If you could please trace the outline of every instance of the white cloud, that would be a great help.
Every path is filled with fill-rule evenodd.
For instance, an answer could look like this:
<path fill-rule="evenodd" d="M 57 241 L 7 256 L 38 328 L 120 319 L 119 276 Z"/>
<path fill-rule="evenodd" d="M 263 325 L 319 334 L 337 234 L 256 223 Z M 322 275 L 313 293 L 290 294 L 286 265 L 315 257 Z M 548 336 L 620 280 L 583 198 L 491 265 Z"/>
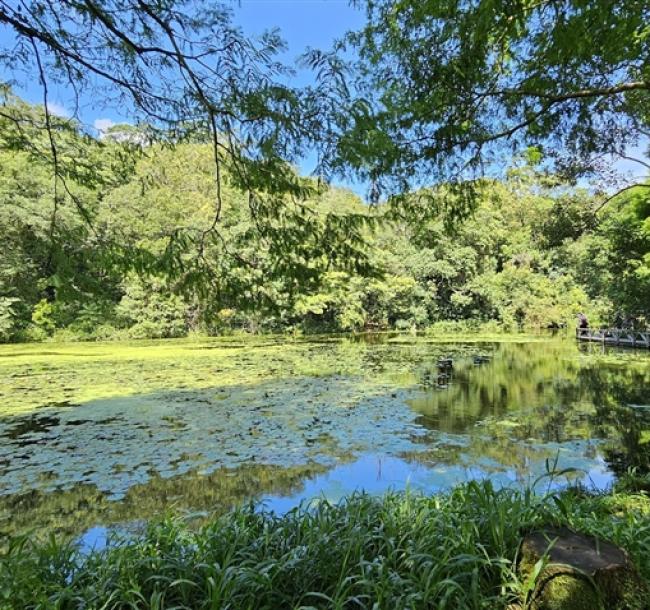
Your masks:
<path fill-rule="evenodd" d="M 116 124 L 115 122 L 110 119 L 106 118 L 99 118 L 94 121 L 93 126 L 100 134 L 104 134 L 108 130 Z"/>
<path fill-rule="evenodd" d="M 55 102 L 51 102 L 47 101 L 47 108 L 50 114 L 65 118 L 70 118 L 71 114 L 63 105 Z"/>

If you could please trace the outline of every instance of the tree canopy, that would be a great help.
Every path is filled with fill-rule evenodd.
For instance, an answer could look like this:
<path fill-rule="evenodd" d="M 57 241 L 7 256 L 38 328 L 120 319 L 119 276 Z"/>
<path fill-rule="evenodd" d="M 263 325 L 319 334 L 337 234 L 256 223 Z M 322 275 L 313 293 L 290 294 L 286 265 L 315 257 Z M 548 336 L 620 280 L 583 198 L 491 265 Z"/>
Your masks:
<path fill-rule="evenodd" d="M 373 100 L 365 116 L 342 142 L 342 149 L 355 148 L 348 158 L 362 166 L 364 162 L 389 192 L 406 190 L 416 182 L 460 182 L 505 169 L 513 153 L 533 146 L 545 156 L 546 162 L 569 178 L 593 174 L 604 163 L 611 163 L 610 155 L 626 156 L 627 147 L 643 142 L 650 133 L 650 6 L 644 1 L 589 0 L 358 0 L 356 4 L 367 11 L 367 26 L 347 39 L 358 52 L 366 99 Z"/>
<path fill-rule="evenodd" d="M 317 174 L 328 178 L 337 173 L 369 181 L 371 200 L 434 184 L 460 185 L 473 191 L 473 179 L 504 169 L 513 153 L 534 146 L 553 169 L 571 179 L 597 172 L 610 162 L 610 155 L 628 156 L 630 147 L 649 137 L 650 45 L 650 10 L 645 2 L 562 0 L 354 0 L 367 14 L 367 27 L 348 35 L 346 43 L 359 58 L 352 72 L 341 54 L 311 51 L 302 60 L 314 72 L 313 86 L 299 87 L 289 85 L 294 70 L 277 59 L 285 44 L 274 29 L 254 40 L 233 24 L 231 4 L 223 2 L 92 0 L 56 2 L 0 0 L 0 22 L 11 35 L 0 56 L 0 62 L 20 84 L 19 73 L 40 80 L 46 109 L 50 84 L 65 84 L 76 98 L 89 92 L 104 104 L 125 108 L 152 138 L 171 142 L 198 137 L 212 143 L 217 184 L 224 166 L 250 198 L 251 209 L 263 218 L 285 204 L 285 194 L 299 198 L 310 196 L 312 185 L 300 180 L 290 165 L 308 151 L 318 152 Z M 218 232 L 222 203 L 216 191 L 211 232 Z M 58 169 L 55 137 L 50 135 L 54 166 Z M 467 203 L 461 196 L 451 202 L 462 212 Z M 52 119 L 47 112 L 43 127 L 51 133 Z"/>
<path fill-rule="evenodd" d="M 429 204 L 445 186 L 412 193 L 405 202 L 410 211 L 406 219 L 392 213 L 387 202 L 370 207 L 347 189 L 316 188 L 309 198 L 285 206 L 290 212 L 268 217 L 262 225 L 250 209 L 248 196 L 226 170 L 221 178 L 222 215 L 218 239 L 199 239 L 212 224 L 216 188 L 211 143 L 193 140 L 170 147 L 155 142 L 123 162 L 124 145 L 109 138 L 97 140 L 54 118 L 61 167 L 66 169 L 66 187 L 53 207 L 51 162 L 46 132 L 0 118 L 0 132 L 7 147 L 12 138 L 26 135 L 29 146 L 0 150 L 0 229 L 6 254 L 0 258 L 0 339 L 174 337 L 197 331 L 215 333 L 238 329 L 277 331 L 357 331 L 367 329 L 423 329 L 437 323 L 471 324 L 490 323 L 506 328 L 560 326 L 584 310 L 592 321 L 612 319 L 616 311 L 643 315 L 648 313 L 650 245 L 647 189 L 630 190 L 599 211 L 597 197 L 548 176 L 540 167 L 520 162 L 503 180 L 482 180 L 474 215 L 449 225 L 447 209 L 432 210 Z M 42 121 L 43 110 L 15 99 L 3 112 Z M 93 221 L 88 225 L 79 209 Z"/>
<path fill-rule="evenodd" d="M 48 134 L 51 161 L 55 172 L 55 185 L 65 184 L 68 177 L 57 153 L 59 120 L 50 113 L 50 88 L 55 84 L 66 87 L 75 100 L 74 118 L 78 118 L 79 103 L 90 96 L 105 107 L 118 108 L 141 126 L 138 140 L 176 143 L 189 140 L 210 142 L 213 152 L 215 188 L 211 223 L 200 239 L 218 239 L 223 208 L 222 177 L 227 172 L 230 181 L 248 195 L 250 210 L 261 228 L 291 200 L 303 200 L 316 192 L 318 184 L 301 178 L 291 165 L 308 150 L 323 150 L 329 140 L 327 115 L 337 86 L 338 62 L 325 54 L 313 54 L 309 59 L 313 67 L 318 66 L 323 79 L 316 79 L 313 85 L 301 88 L 288 85 L 295 70 L 277 59 L 285 47 L 277 31 L 272 29 L 255 39 L 247 36 L 233 24 L 231 5 L 225 2 L 166 0 L 162 2 L 113 0 L 98 2 L 92 0 L 51 2 L 39 0 L 17 2 L 2 0 L 0 4 L 0 23 L 9 34 L 0 54 L 0 63 L 18 86 L 36 77 L 41 83 L 45 113 L 37 126 Z M 34 124 L 34 117 L 21 117 L 15 110 L 3 116 L 19 129 Z"/>

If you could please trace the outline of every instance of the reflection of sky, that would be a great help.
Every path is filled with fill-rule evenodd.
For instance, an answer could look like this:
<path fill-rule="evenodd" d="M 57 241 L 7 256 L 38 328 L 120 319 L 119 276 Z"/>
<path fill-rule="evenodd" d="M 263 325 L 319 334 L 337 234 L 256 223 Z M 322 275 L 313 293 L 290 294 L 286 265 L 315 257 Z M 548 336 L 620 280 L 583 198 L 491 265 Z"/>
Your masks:
<path fill-rule="evenodd" d="M 365 454 L 353 462 L 340 465 L 325 473 L 308 480 L 301 491 L 291 496 L 265 496 L 261 501 L 266 508 L 282 514 L 302 501 L 321 498 L 335 503 L 352 492 L 361 490 L 374 495 L 378 495 L 389 490 L 402 490 L 408 488 L 420 490 L 426 489 L 436 491 L 445 485 L 444 476 L 440 468 L 430 469 L 421 465 L 407 462 L 399 458 L 374 454 Z"/>
<path fill-rule="evenodd" d="M 448 489 L 462 482 L 488 478 L 498 487 L 516 484 L 531 485 L 538 479 L 537 489 L 556 488 L 577 481 L 590 488 L 605 489 L 613 483 L 613 475 L 600 455 L 588 460 L 584 456 L 582 443 L 572 443 L 573 447 L 558 446 L 558 463 L 555 469 L 576 469 L 572 472 L 552 478 L 545 477 L 547 465 L 543 459 L 531 463 L 529 476 L 523 481 L 514 469 L 501 469 L 491 460 L 485 460 L 477 465 L 454 465 L 438 464 L 431 466 L 391 456 L 367 453 L 350 463 L 342 464 L 305 482 L 304 487 L 297 493 L 287 496 L 271 495 L 261 498 L 260 503 L 267 509 L 279 513 L 284 513 L 304 501 L 323 499 L 332 502 L 337 502 L 351 493 L 363 491 L 372 495 L 380 495 L 388 491 L 399 491 L 410 490 L 423 493 L 433 493 Z"/>
<path fill-rule="evenodd" d="M 291 495 L 268 495 L 259 498 L 259 506 L 279 514 L 283 514 L 305 502 L 327 501 L 335 504 L 356 491 L 378 496 L 390 491 L 410 491 L 416 493 L 433 493 L 447 490 L 462 482 L 489 478 L 495 486 L 532 485 L 537 480 L 535 489 L 541 493 L 578 481 L 590 488 L 605 489 L 613 483 L 613 475 L 600 455 L 586 463 L 582 453 L 583 446 L 579 443 L 571 443 L 574 447 L 558 447 L 558 469 L 575 468 L 580 471 L 552 478 L 545 477 L 546 463 L 540 460 L 530 464 L 530 476 L 523 481 L 512 468 L 494 472 L 496 465 L 492 460 L 485 460 L 484 467 L 476 465 L 454 465 L 436 464 L 431 466 L 381 454 L 368 453 L 351 462 L 341 464 L 325 473 L 306 480 L 301 490 Z M 118 539 L 136 533 L 142 524 L 132 526 L 92 527 L 77 539 L 83 552 L 88 552 L 104 548 L 113 534 L 117 534 Z"/>
<path fill-rule="evenodd" d="M 106 547 L 109 537 L 109 528 L 102 526 L 95 526 L 87 530 L 78 539 L 79 546 L 84 551 L 90 552 L 94 550 L 99 550 Z"/>
<path fill-rule="evenodd" d="M 98 525 L 90 528 L 77 538 L 77 544 L 82 553 L 89 553 L 96 550 L 102 550 L 109 544 L 114 545 L 122 541 L 131 539 L 141 533 L 146 526 L 146 522 L 139 520 L 126 523 L 115 524 L 110 526 L 104 526 Z"/>

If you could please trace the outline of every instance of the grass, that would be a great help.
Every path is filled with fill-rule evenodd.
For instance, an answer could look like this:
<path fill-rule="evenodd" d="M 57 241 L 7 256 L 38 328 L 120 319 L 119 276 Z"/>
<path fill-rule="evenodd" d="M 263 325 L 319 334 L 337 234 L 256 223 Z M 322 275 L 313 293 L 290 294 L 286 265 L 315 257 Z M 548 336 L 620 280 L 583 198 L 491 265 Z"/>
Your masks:
<path fill-rule="evenodd" d="M 71 544 L 35 544 L 27 537 L 17 538 L 0 559 L 0 609 L 12 609 L 237 609 L 358 608 L 395 610 L 424 608 L 449 609 L 505 608 L 531 587 L 517 576 L 516 561 L 522 533 L 544 524 L 564 525 L 611 540 L 626 549 L 647 583 L 650 578 L 650 501 L 647 496 L 616 492 L 593 496 L 575 489 L 542 496 L 530 492 L 495 488 L 488 482 L 470 482 L 442 495 L 389 494 L 381 498 L 355 494 L 336 506 L 323 502 L 301 507 L 283 516 L 245 507 L 226 514 L 197 529 L 173 517 L 150 525 L 141 537 L 117 542 L 106 550 L 85 555 Z"/>

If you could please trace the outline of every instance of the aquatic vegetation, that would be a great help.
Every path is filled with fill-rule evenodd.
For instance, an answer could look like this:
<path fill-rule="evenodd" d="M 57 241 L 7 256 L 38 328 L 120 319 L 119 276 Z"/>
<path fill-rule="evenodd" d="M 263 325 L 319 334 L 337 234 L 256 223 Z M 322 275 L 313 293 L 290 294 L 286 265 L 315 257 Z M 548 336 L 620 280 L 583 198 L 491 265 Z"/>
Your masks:
<path fill-rule="evenodd" d="M 337 505 L 324 502 L 302 506 L 282 516 L 245 506 L 212 520 L 197 530 L 172 517 L 153 523 L 139 536 L 122 539 L 101 552 L 81 553 L 74 545 L 55 542 L 36 544 L 28 537 L 17 539 L 0 557 L 0 604 L 3 610 L 17 609 L 98 607 L 113 608 L 241 608 L 274 610 L 278 608 L 430 608 L 461 610 L 503 608 L 525 596 L 530 587 L 518 574 L 517 560 L 521 537 L 525 532 L 545 524 L 563 525 L 610 540 L 626 549 L 646 583 L 650 577 L 650 499 L 637 495 L 638 505 L 621 514 L 611 504 L 618 496 L 591 496 L 576 490 L 545 496 L 526 490 L 496 489 L 488 482 L 471 482 L 446 493 L 429 497 L 416 494 L 389 494 L 379 498 L 355 494 Z"/>
<path fill-rule="evenodd" d="M 101 344 L 16 345 L 0 347 L 0 534 L 6 538 L 34 526 L 39 537 L 55 532 L 72 536 L 94 525 L 144 521 L 167 510 L 221 512 L 247 499 L 266 499 L 285 510 L 302 499 L 324 494 L 333 500 L 362 487 L 380 493 L 392 487 L 437 491 L 469 479 L 490 478 L 496 486 L 529 483 L 544 472 L 546 460 L 557 458 L 562 466 L 577 469 L 570 477 L 597 488 L 606 488 L 630 466 L 642 467 L 650 454 L 650 443 L 643 442 L 650 429 L 650 394 L 650 358 L 642 354 L 628 364 L 613 363 L 570 342 L 470 342 L 458 337 L 455 343 L 438 342 L 430 337 L 383 334 L 368 338 L 323 336 L 311 338 L 256 337 Z M 443 384 L 435 383 L 439 359 L 452 359 Z"/>

